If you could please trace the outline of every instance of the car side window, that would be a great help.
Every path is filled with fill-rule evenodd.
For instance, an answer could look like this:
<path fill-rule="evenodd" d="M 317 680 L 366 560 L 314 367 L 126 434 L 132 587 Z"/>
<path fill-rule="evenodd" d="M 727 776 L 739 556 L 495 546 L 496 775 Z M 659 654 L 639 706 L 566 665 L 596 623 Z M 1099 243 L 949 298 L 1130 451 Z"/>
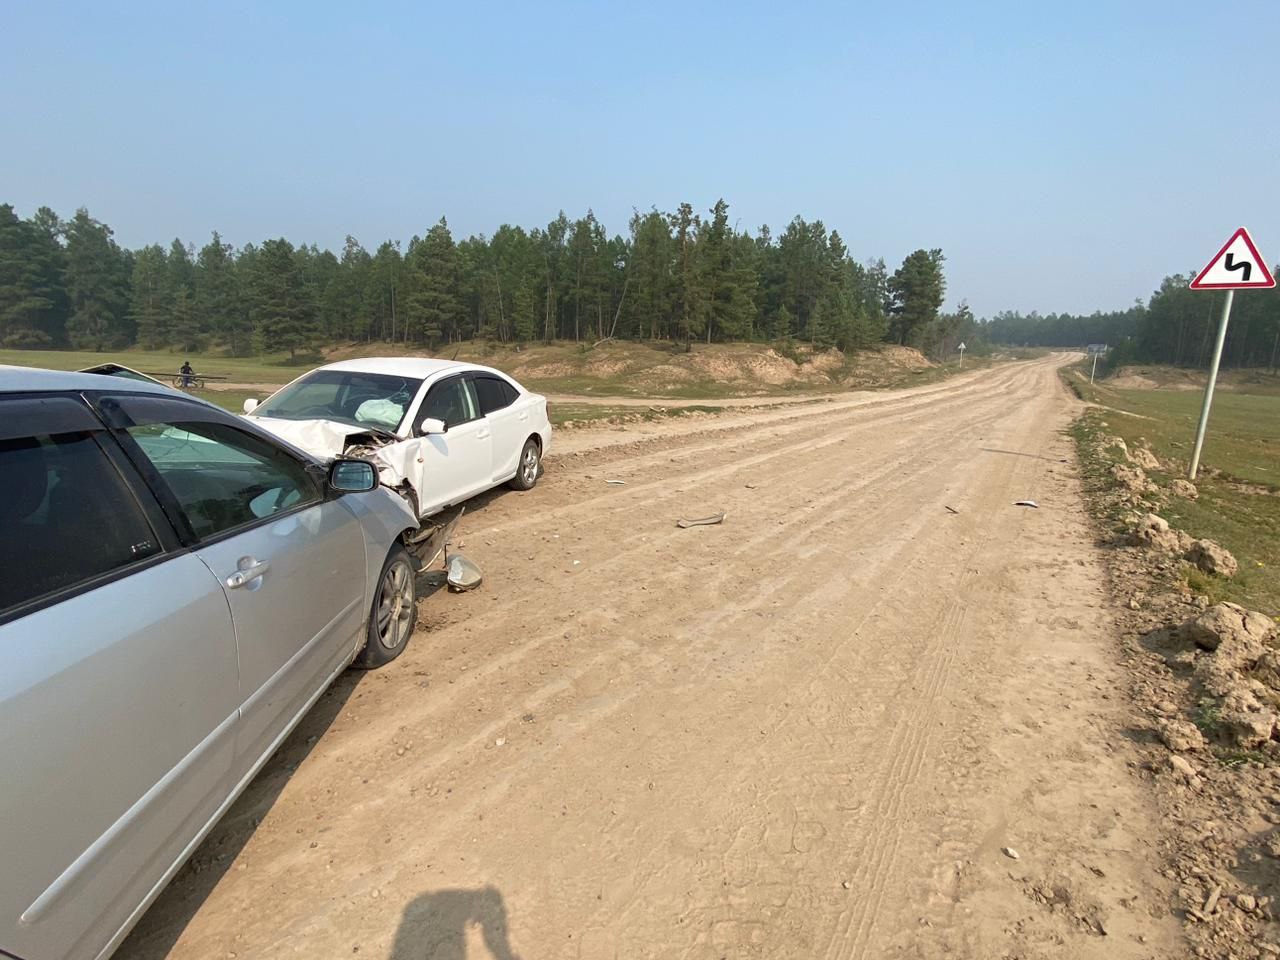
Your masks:
<path fill-rule="evenodd" d="M 508 384 L 498 377 L 479 375 L 474 378 L 474 384 L 481 411 L 485 416 L 508 406 L 514 401 L 517 392 Z"/>
<path fill-rule="evenodd" d="M 477 418 L 480 414 L 474 390 L 467 378 L 457 377 L 433 385 L 423 403 L 423 410 L 418 419 L 419 424 L 425 419 L 433 418 L 441 420 L 450 428 Z"/>
<path fill-rule="evenodd" d="M 305 465 L 263 439 L 221 423 L 173 421 L 130 426 L 126 430 L 156 470 L 171 495 L 182 508 L 197 538 L 205 539 L 320 500 L 324 494 L 320 483 L 307 472 Z"/>
<path fill-rule="evenodd" d="M 0 438 L 0 475 L 5 493 L 0 499 L 0 602 L 0 615 L 55 593 L 87 583 L 162 553 L 163 549 L 139 502 L 96 439 L 106 434 L 94 431 Z"/>

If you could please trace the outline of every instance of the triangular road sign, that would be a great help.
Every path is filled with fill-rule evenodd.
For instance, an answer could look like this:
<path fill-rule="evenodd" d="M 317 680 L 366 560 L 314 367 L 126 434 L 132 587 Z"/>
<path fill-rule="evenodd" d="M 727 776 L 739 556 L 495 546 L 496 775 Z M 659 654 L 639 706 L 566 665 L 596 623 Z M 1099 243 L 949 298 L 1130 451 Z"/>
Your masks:
<path fill-rule="evenodd" d="M 1190 284 L 1190 288 L 1199 290 L 1257 288 L 1271 288 L 1276 286 L 1276 281 L 1245 227 L 1240 227 Z"/>

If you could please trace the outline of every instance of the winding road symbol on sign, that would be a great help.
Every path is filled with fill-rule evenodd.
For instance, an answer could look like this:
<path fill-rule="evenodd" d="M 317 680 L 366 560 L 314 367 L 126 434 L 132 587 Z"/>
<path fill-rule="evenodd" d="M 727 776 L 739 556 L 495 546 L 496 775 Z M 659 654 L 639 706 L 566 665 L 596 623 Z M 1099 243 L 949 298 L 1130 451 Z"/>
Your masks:
<path fill-rule="evenodd" d="M 1233 253 L 1228 252 L 1225 257 L 1224 266 L 1227 271 L 1242 271 L 1241 281 L 1248 284 L 1252 271 L 1252 265 L 1249 261 L 1235 262 Z"/>

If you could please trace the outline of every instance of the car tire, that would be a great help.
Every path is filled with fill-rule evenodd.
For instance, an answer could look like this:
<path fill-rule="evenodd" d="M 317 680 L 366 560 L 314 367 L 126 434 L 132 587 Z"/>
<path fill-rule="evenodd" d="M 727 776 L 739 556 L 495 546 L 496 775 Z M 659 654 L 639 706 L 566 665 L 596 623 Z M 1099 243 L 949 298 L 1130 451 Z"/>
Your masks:
<path fill-rule="evenodd" d="M 362 669 L 377 668 L 393 660 L 403 652 L 413 634 L 416 620 L 416 571 L 411 557 L 403 546 L 397 543 L 390 551 L 377 582 L 366 628 L 366 643 L 353 662 L 354 667 Z"/>
<path fill-rule="evenodd" d="M 513 489 L 521 491 L 531 490 L 536 484 L 538 478 L 541 474 L 541 447 L 537 440 L 531 437 L 525 443 L 519 458 L 516 475 L 509 482 L 509 486 Z"/>

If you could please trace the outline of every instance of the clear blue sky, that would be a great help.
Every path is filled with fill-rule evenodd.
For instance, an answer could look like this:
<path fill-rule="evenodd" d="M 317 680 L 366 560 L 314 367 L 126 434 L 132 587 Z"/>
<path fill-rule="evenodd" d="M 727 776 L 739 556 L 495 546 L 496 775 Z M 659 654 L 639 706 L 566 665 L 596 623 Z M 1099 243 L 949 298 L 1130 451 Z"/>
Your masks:
<path fill-rule="evenodd" d="M 965 297 L 980 316 L 1005 308 L 1084 311 L 1123 306 L 1149 293 L 1166 273 L 1200 267 L 1237 225 L 1248 224 L 1269 260 L 1280 260 L 1280 4 L 1276 0 L 938 3 L 451 3 L 22 3 L 3 6 L 4 55 L 0 58 L 0 198 L 26 215 L 44 203 L 66 216 L 83 204 L 129 247 L 179 237 L 202 244 L 214 228 L 235 245 L 279 235 L 337 249 L 348 232 L 372 249 L 385 238 L 406 240 L 445 214 L 456 234 L 489 233 L 503 221 L 532 226 L 593 208 L 612 233 L 624 232 L 632 207 L 671 209 L 685 199 L 704 211 L 723 195 L 743 229 L 768 222 L 777 233 L 795 213 L 837 227 L 858 259 L 882 256 L 894 267 L 912 248 L 942 247 L 948 259 L 949 303 Z"/>

